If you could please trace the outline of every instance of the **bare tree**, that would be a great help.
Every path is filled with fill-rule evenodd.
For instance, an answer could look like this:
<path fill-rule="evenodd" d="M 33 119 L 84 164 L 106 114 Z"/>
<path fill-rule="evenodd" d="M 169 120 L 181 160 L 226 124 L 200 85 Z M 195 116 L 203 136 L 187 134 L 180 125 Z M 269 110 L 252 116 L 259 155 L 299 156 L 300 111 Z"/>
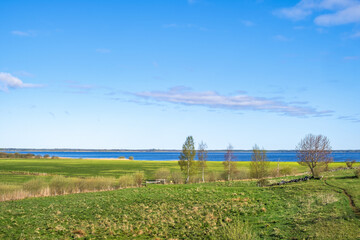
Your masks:
<path fill-rule="evenodd" d="M 227 175 L 227 180 L 230 181 L 233 174 L 236 170 L 236 162 L 234 162 L 236 158 L 234 154 L 233 147 L 230 143 L 227 148 L 227 151 L 225 155 L 224 156 L 224 160 L 223 165 L 224 163 L 225 172 Z"/>
<path fill-rule="evenodd" d="M 186 179 L 186 183 L 189 183 L 190 179 L 190 175 L 194 172 L 196 164 L 194 160 L 196 153 L 196 151 L 194 145 L 194 141 L 192 136 L 188 136 L 184 144 L 183 143 L 182 151 L 180 154 L 178 163 L 180 166 L 181 170 L 185 173 L 187 177 Z"/>
<path fill-rule="evenodd" d="M 250 164 L 250 176 L 253 178 L 262 179 L 268 175 L 269 161 L 267 160 L 266 151 L 263 149 L 261 149 L 257 146 L 259 145 L 255 145 L 252 151 L 253 151 Z"/>
<path fill-rule="evenodd" d="M 298 163 L 301 165 L 308 166 L 310 169 L 313 176 L 316 176 L 314 169 L 318 166 L 326 165 L 332 161 L 331 153 L 332 155 L 332 150 L 329 139 L 326 136 L 309 134 L 304 137 L 296 147 L 297 153 Z"/>
<path fill-rule="evenodd" d="M 199 167 L 201 171 L 202 175 L 202 181 L 205 182 L 205 168 L 207 167 L 208 151 L 205 149 L 207 149 L 207 145 L 202 140 L 201 143 L 199 145 L 197 153 L 198 157 Z"/>

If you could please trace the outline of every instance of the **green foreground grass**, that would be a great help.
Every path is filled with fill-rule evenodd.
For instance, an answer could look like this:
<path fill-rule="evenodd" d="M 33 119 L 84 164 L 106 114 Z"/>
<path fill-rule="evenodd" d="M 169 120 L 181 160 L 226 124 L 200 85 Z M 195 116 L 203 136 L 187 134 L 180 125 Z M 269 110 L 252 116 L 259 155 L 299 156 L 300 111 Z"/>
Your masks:
<path fill-rule="evenodd" d="M 360 220 L 354 213 L 349 204 L 349 200 L 339 189 L 326 185 L 324 180 L 312 180 L 307 182 L 295 183 L 282 186 L 259 188 L 254 181 L 227 182 L 181 185 L 167 185 L 103 192 L 74 194 L 54 197 L 34 198 L 0 203 L 0 238 L 5 239 L 21 238 L 26 239 L 68 239 L 78 237 L 86 238 L 151 239 L 283 239 L 355 239 L 360 238 Z M 353 169 L 334 173 L 326 173 L 326 177 L 332 184 L 352 189 L 353 198 L 359 203 L 360 199 L 360 179 L 353 178 Z"/>
<path fill-rule="evenodd" d="M 360 239 L 360 219 L 355 213 L 342 189 L 346 189 L 351 196 L 356 206 L 360 207 L 360 179 L 354 177 L 354 169 L 324 173 L 324 179 L 271 187 L 256 187 L 256 181 L 217 182 L 213 183 L 180 185 L 155 185 L 146 187 L 109 191 L 23 199 L 23 200 L 0 202 L 0 239 L 70 239 L 74 238 L 99 239 L 109 238 L 126 239 L 264 239 Z M 53 159 L 0 159 L 0 183 L 7 188 L 17 188 L 32 179 L 41 179 L 46 182 L 51 180 L 56 174 L 71 177 L 111 177 L 115 179 L 121 176 L 140 171 L 144 172 L 147 178 L 152 178 L 157 169 L 166 167 L 174 171 L 178 170 L 177 162 L 105 160 Z M 306 168 L 295 163 L 280 163 L 280 167 L 292 167 L 297 173 L 306 172 Z M 208 171 L 223 172 L 223 166 L 221 162 L 209 162 Z M 238 162 L 238 168 L 247 170 L 249 166 L 249 162 Z M 345 163 L 333 163 L 330 168 L 345 167 Z M 271 163 L 271 168 L 276 168 L 278 163 Z M 279 181 L 284 178 L 271 179 L 272 182 Z M 40 173 L 49 175 L 23 175 Z"/>

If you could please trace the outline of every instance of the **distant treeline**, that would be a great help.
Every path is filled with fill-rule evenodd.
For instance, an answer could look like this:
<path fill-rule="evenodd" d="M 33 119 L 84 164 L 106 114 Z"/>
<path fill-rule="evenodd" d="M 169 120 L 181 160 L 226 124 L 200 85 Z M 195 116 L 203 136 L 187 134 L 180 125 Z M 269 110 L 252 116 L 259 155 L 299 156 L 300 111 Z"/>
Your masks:
<path fill-rule="evenodd" d="M 18 153 L 12 153 L 0 152 L 0 158 L 23 158 L 27 159 L 36 158 L 38 159 L 43 158 L 49 158 L 56 159 L 59 157 L 55 156 L 51 156 L 47 154 L 43 155 L 45 156 L 40 155 L 36 155 L 31 153 L 24 153 L 26 154 Z"/>

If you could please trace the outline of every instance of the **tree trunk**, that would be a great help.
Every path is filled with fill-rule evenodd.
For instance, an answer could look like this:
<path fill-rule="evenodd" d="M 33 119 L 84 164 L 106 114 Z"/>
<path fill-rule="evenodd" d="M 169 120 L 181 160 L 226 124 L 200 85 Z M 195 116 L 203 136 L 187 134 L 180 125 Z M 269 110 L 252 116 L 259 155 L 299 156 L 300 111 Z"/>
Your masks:
<path fill-rule="evenodd" d="M 203 184 L 205 182 L 204 177 L 204 166 L 202 169 L 202 178 Z"/>
<path fill-rule="evenodd" d="M 187 183 L 189 182 L 190 171 L 189 160 L 188 161 L 187 174 L 186 184 Z"/>
<path fill-rule="evenodd" d="M 230 181 L 230 175 L 231 165 L 229 161 L 229 165 L 228 169 L 229 167 L 228 172 L 228 181 Z"/>

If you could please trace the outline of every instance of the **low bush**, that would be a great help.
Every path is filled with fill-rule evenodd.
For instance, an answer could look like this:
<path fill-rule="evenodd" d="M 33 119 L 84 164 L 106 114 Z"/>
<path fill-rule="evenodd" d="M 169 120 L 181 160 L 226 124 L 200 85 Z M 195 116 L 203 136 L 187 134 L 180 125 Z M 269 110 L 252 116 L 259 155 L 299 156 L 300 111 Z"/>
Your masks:
<path fill-rule="evenodd" d="M 181 172 L 179 171 L 175 171 L 171 173 L 170 177 L 170 181 L 174 184 L 182 184 L 183 182 L 183 176 Z"/>
<path fill-rule="evenodd" d="M 82 186 L 77 188 L 79 191 L 83 191 L 103 190 L 109 190 L 113 188 L 114 186 L 115 180 L 114 178 L 96 177 L 92 177 L 94 178 L 90 178 L 77 180 L 77 182 L 81 184 Z"/>
<path fill-rule="evenodd" d="M 142 184 L 144 180 L 144 172 L 136 172 L 134 175 L 134 181 L 137 187 L 141 187 Z"/>
<path fill-rule="evenodd" d="M 118 180 L 119 184 L 120 187 L 123 188 L 134 186 L 134 177 L 131 175 L 123 175 L 121 176 L 120 176 Z"/>
<path fill-rule="evenodd" d="M 208 172 L 206 176 L 206 180 L 209 182 L 214 182 L 218 180 L 219 180 L 220 177 L 219 174 L 215 173 L 217 172 L 209 171 L 211 172 Z"/>
<path fill-rule="evenodd" d="M 164 179 L 168 181 L 169 179 L 170 181 L 171 174 L 170 170 L 167 168 L 159 168 L 161 169 L 156 170 L 155 175 L 155 179 Z"/>
<path fill-rule="evenodd" d="M 293 168 L 289 167 L 281 167 L 279 171 L 280 175 L 284 176 L 288 176 L 293 174 Z"/>
<path fill-rule="evenodd" d="M 134 160 L 134 158 L 135 157 L 131 156 L 127 159 L 132 160 Z"/>
<path fill-rule="evenodd" d="M 54 195 L 69 193 L 73 193 L 76 186 L 75 184 L 77 182 L 72 180 L 63 176 L 54 176 L 51 180 L 49 185 L 51 194 Z"/>
<path fill-rule="evenodd" d="M 350 168 L 352 168 L 354 163 L 356 163 L 356 160 L 348 160 L 345 162 L 347 167 Z"/>
<path fill-rule="evenodd" d="M 249 171 L 248 171 L 244 169 L 239 169 L 241 170 L 237 170 L 234 174 L 234 177 L 232 178 L 240 180 L 243 179 L 248 179 L 249 177 Z"/>
<path fill-rule="evenodd" d="M 315 167 L 314 170 L 314 176 L 313 177 L 317 179 L 321 178 L 322 177 L 321 173 L 325 170 L 324 169 L 318 166 L 319 167 Z"/>
<path fill-rule="evenodd" d="M 44 180 L 39 178 L 36 178 L 24 183 L 23 186 L 23 190 L 28 192 L 34 195 L 38 194 L 40 193 L 42 189 L 46 187 L 46 184 Z"/>
<path fill-rule="evenodd" d="M 360 178 L 360 168 L 359 168 L 355 170 L 355 176 L 358 178 Z"/>
<path fill-rule="evenodd" d="M 262 187 L 268 185 L 269 185 L 269 181 L 266 179 L 261 179 L 257 181 L 257 186 Z"/>

